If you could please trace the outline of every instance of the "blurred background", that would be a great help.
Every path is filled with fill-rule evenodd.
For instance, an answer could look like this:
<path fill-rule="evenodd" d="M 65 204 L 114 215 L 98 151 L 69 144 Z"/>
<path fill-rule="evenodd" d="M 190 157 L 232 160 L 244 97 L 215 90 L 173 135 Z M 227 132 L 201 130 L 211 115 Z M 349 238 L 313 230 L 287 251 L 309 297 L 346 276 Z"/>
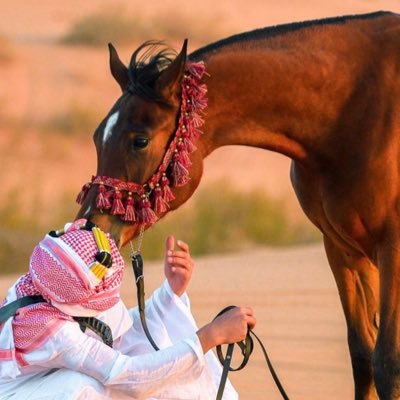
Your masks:
<path fill-rule="evenodd" d="M 362 13 L 380 9 L 400 10 L 399 0 L 360 0 L 334 1 L 308 0 L 294 1 L 282 0 L 278 2 L 257 0 L 209 1 L 179 1 L 93 0 L 85 2 L 74 0 L 64 2 L 25 0 L 6 1 L 0 0 L 0 274 L 25 269 L 33 247 L 48 230 L 58 228 L 74 217 L 78 208 L 74 200 L 81 186 L 95 172 L 96 162 L 92 133 L 119 95 L 119 89 L 109 73 L 107 42 L 112 41 L 126 63 L 135 48 L 147 39 L 163 39 L 178 50 L 184 38 L 188 36 L 191 50 L 213 41 L 239 32 L 275 24 L 346 14 Z M 147 258 L 161 257 L 165 233 L 172 231 L 191 243 L 195 254 L 218 253 L 264 245 L 282 246 L 318 241 L 321 237 L 301 213 L 290 186 L 288 174 L 289 160 L 279 155 L 256 149 L 232 147 L 218 150 L 207 159 L 203 182 L 196 194 L 186 205 L 160 223 L 146 236 L 144 253 Z M 217 187 L 219 196 L 213 196 Z"/>

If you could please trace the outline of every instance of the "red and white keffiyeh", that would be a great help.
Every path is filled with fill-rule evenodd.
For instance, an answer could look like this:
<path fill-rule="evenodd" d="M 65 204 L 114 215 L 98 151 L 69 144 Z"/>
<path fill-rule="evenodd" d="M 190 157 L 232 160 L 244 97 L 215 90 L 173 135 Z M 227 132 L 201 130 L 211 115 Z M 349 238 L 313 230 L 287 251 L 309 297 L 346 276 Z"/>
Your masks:
<path fill-rule="evenodd" d="M 30 260 L 29 272 L 19 279 L 15 286 L 10 290 L 6 299 L 7 303 L 27 295 L 42 295 L 48 303 L 38 303 L 20 309 L 15 316 L 0 327 L 0 361 L 13 361 L 20 365 L 24 365 L 22 354 L 39 348 L 66 320 L 72 320 L 72 316 L 95 316 L 112 307 L 120 300 L 120 289 L 124 267 L 124 261 L 114 241 L 107 235 L 111 248 L 112 264 L 104 278 L 100 280 L 90 271 L 89 267 L 94 261 L 98 249 L 92 232 L 79 228 L 86 220 L 78 220 L 68 226 L 64 235 L 58 238 L 47 235 L 35 248 Z"/>

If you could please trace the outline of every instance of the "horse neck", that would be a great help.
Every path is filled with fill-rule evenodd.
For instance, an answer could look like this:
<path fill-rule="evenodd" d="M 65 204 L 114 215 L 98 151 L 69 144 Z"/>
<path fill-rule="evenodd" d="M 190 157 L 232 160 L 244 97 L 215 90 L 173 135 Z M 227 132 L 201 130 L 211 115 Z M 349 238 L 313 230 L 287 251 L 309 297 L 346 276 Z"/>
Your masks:
<path fill-rule="evenodd" d="M 343 32 L 338 28 L 321 32 L 319 37 L 312 34 L 292 35 L 284 39 L 238 46 L 228 46 L 195 56 L 199 59 L 204 58 L 209 76 L 206 82 L 208 86 L 209 106 L 206 113 L 205 134 L 202 138 L 205 155 L 223 145 L 245 145 L 263 148 L 282 153 L 295 160 L 306 162 L 320 152 L 326 151 L 332 129 L 356 86 L 366 58 L 371 56 L 366 48 L 369 44 L 368 39 L 358 31 L 351 32 L 354 37 L 353 41 L 348 37 L 350 28 L 342 28 Z M 333 40 L 332 34 L 340 37 L 337 41 Z"/>

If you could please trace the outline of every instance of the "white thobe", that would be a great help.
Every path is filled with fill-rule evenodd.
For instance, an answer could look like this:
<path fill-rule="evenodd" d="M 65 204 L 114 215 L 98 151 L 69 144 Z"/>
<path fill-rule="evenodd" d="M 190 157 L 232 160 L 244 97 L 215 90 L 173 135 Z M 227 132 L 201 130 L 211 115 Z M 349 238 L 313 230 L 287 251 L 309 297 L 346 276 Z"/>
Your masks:
<path fill-rule="evenodd" d="M 128 311 L 122 302 L 96 317 L 107 323 L 113 332 L 114 342 L 113 348 L 107 347 L 90 329 L 83 333 L 76 322 L 66 321 L 58 331 L 39 348 L 23 355 L 28 365 L 19 368 L 19 375 L 13 378 L 0 374 L 0 400 L 13 400 L 28 399 L 32 400 L 119 399 L 190 400 L 199 399 L 210 400 L 215 399 L 222 369 L 212 350 L 204 355 L 196 332 L 198 329 L 191 313 L 189 299 L 186 294 L 180 297 L 174 294 L 166 280 L 146 303 L 146 318 L 150 332 L 161 350 L 156 352 L 151 347 L 142 329 L 137 307 Z M 223 399 L 231 400 L 239 398 L 236 392 L 228 380 Z M 16 295 L 11 288 L 6 301 L 12 301 Z"/>

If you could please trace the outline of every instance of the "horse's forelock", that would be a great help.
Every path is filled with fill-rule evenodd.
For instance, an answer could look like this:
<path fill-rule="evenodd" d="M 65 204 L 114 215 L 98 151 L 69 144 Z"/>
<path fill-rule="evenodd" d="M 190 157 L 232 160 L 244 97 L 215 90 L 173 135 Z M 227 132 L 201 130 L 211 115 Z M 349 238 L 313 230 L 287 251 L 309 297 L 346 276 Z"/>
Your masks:
<path fill-rule="evenodd" d="M 164 103 L 168 103 L 167 99 L 164 98 L 161 93 L 157 92 L 154 84 L 164 69 L 166 69 L 172 62 L 176 56 L 176 51 L 166 46 L 164 42 L 160 41 L 147 41 L 138 47 L 132 55 L 129 65 L 128 72 L 130 84 L 129 85 L 129 91 L 148 100 Z"/>

